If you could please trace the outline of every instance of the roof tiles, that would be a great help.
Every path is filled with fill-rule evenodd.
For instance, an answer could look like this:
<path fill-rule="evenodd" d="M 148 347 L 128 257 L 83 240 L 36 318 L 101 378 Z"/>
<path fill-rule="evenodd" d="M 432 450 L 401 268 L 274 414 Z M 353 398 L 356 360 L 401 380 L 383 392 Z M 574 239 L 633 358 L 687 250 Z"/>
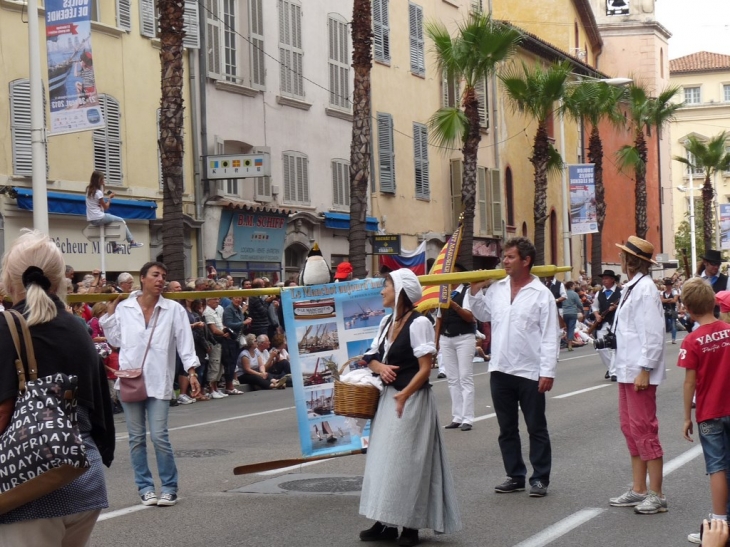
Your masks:
<path fill-rule="evenodd" d="M 670 73 L 682 73 L 730 70 L 730 55 L 719 54 L 705 51 L 702 51 L 671 60 L 670 61 Z"/>

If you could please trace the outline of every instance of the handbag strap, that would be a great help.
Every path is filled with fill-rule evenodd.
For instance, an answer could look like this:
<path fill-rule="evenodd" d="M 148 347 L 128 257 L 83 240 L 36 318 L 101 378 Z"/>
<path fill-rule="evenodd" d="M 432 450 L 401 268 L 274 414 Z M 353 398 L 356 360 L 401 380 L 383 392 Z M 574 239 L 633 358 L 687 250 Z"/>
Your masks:
<path fill-rule="evenodd" d="M 143 358 L 142 365 L 141 363 L 140 369 L 143 369 L 149 349 L 150 349 L 151 341 L 155 331 L 159 314 L 160 309 L 158 306 L 155 311 L 154 318 L 153 326 L 148 341 Z"/>
<path fill-rule="evenodd" d="M 16 351 L 17 355 L 15 363 L 18 379 L 19 391 L 24 392 L 26 388 L 26 380 L 33 381 L 37 379 L 37 367 L 31 335 L 25 319 L 22 314 L 15 310 L 3 311 Z M 15 321 L 16 317 L 20 324 L 26 351 L 27 365 L 22 359 L 20 338 Z"/>

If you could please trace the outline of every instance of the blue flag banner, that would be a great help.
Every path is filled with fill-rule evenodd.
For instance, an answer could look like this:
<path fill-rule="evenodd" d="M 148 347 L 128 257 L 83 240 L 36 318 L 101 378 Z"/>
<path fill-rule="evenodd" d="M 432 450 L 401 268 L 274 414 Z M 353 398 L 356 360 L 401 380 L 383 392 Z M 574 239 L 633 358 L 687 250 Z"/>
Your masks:
<path fill-rule="evenodd" d="M 289 352 L 301 449 L 303 457 L 343 453 L 367 447 L 370 429 L 369 421 L 334 415 L 334 378 L 351 370 L 365 366 L 360 360 L 375 338 L 381 321 L 389 310 L 384 309 L 380 295 L 383 279 L 365 279 L 320 285 L 286 288 L 282 290 L 282 305 Z"/>
<path fill-rule="evenodd" d="M 597 213 L 595 194 L 594 164 L 575 164 L 568 165 L 570 186 L 570 212 L 571 234 L 576 235 L 598 232 Z"/>
<path fill-rule="evenodd" d="M 103 128 L 105 124 L 97 95 L 91 40 L 91 0 L 45 0 L 46 20 L 46 38 L 51 121 L 51 134 L 61 134 Z"/>

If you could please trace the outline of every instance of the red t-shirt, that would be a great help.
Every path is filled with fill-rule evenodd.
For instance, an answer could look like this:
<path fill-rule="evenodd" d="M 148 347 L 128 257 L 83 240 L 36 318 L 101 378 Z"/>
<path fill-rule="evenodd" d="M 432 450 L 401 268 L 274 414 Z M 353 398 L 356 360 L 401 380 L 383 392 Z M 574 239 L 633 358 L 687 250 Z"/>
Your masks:
<path fill-rule="evenodd" d="M 678 366 L 696 371 L 696 419 L 697 423 L 730 415 L 730 356 L 730 324 L 720 321 L 716 321 L 709 324 L 700 326 L 684 338 L 680 350 L 678 361 Z"/>

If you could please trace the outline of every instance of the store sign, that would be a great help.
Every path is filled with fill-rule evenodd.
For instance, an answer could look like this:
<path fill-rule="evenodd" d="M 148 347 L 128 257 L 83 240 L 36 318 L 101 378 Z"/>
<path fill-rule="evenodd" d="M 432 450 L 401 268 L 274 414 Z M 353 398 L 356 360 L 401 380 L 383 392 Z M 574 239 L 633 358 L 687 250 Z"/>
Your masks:
<path fill-rule="evenodd" d="M 286 227 L 287 215 L 279 213 L 255 212 L 248 210 L 240 210 L 224 209 L 221 214 L 217 244 L 217 255 L 224 260 L 252 261 L 261 262 L 281 262 L 286 234 Z"/>
<path fill-rule="evenodd" d="M 606 15 L 610 16 L 621 15 L 628 15 L 630 12 L 630 8 L 629 4 L 630 0 L 606 0 Z"/>
<path fill-rule="evenodd" d="M 225 155 L 208 156 L 205 158 L 206 172 L 206 178 L 210 180 L 220 179 L 254 178 L 258 177 L 271 176 L 270 155 L 267 153 L 260 153 L 256 154 L 247 154 Z"/>
<path fill-rule="evenodd" d="M 378 255 L 399 255 L 401 251 L 401 235 L 375 235 L 371 237 L 372 253 Z"/>

